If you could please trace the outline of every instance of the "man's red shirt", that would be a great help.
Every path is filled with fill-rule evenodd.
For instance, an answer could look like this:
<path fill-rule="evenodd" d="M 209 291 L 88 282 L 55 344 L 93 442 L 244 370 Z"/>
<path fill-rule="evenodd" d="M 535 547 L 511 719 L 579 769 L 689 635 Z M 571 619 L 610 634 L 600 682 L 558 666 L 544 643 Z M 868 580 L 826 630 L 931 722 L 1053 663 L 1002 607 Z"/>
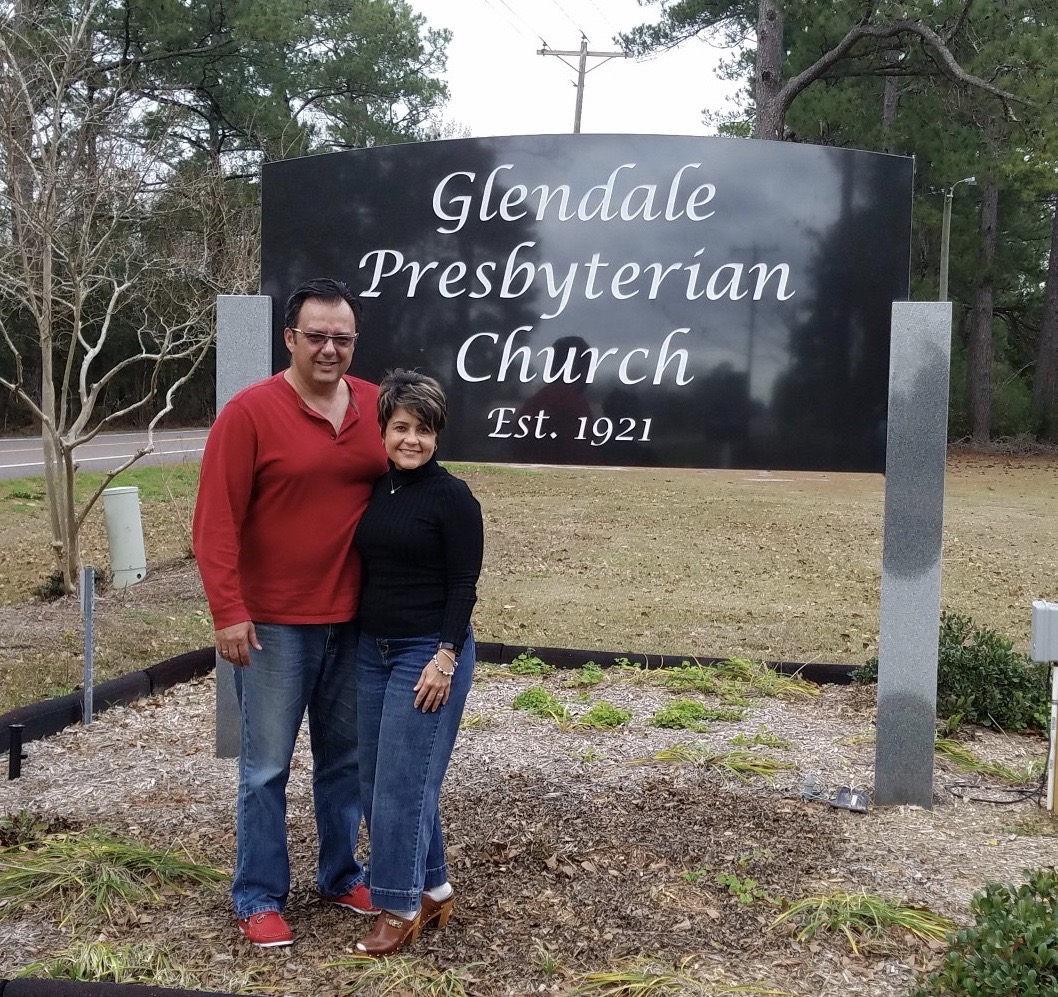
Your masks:
<path fill-rule="evenodd" d="M 360 594 L 360 561 L 352 536 L 371 494 L 373 483 L 386 471 L 387 463 L 376 416 L 377 386 L 346 374 L 351 400 L 339 433 L 328 420 L 308 407 L 281 373 L 240 391 L 224 406 L 209 434 L 204 453 L 193 527 L 194 549 L 216 630 L 245 621 L 288 624 L 338 623 L 355 618 Z"/>

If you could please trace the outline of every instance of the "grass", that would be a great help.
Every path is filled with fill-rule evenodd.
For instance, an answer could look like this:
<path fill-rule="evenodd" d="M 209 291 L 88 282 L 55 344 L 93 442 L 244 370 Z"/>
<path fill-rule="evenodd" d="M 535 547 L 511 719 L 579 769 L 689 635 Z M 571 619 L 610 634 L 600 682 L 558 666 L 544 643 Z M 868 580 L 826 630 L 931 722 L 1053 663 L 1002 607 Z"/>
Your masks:
<path fill-rule="evenodd" d="M 143 907 L 163 903 L 163 893 L 188 887 L 208 888 L 228 878 L 221 870 L 199 864 L 169 851 L 158 851 L 138 843 L 113 838 L 98 828 L 82 832 L 50 835 L 30 844 L 17 844 L 0 849 L 0 922 L 15 915 L 25 908 L 52 902 L 62 903 L 63 923 L 87 917 L 113 923 L 122 915 L 137 915 Z"/>
<path fill-rule="evenodd" d="M 800 942 L 809 941 L 819 933 L 836 932 L 843 935 L 854 953 L 859 955 L 859 946 L 865 942 L 882 939 L 894 941 L 900 932 L 908 934 L 921 941 L 942 941 L 955 927 L 954 922 L 930 910 L 909 905 L 899 900 L 892 900 L 864 891 L 853 893 L 840 892 L 806 897 L 793 903 L 771 923 L 772 930 L 787 922 L 797 923 L 796 936 Z"/>
<path fill-rule="evenodd" d="M 669 748 L 657 752 L 651 760 L 673 764 L 686 764 L 718 770 L 744 782 L 756 777 L 770 782 L 781 771 L 794 768 L 793 764 L 749 751 L 718 752 L 707 747 L 691 746 L 679 742 Z"/>
<path fill-rule="evenodd" d="M 992 776 L 1014 784 L 1035 783 L 1046 770 L 1046 756 L 1028 763 L 1021 768 L 1014 768 L 1005 764 L 988 762 L 978 757 L 961 741 L 949 738 L 940 737 L 936 739 L 935 748 L 936 754 L 951 762 L 963 771 Z"/>
<path fill-rule="evenodd" d="M 487 542 L 475 622 L 479 641 L 610 650 L 615 653 L 725 656 L 746 660 L 862 662 L 872 655 L 878 627 L 883 481 L 878 475 L 789 474 L 763 485 L 757 472 L 631 469 L 541 468 L 459 465 L 485 513 Z M 1033 545 L 1039 523 L 1058 518 L 1058 493 L 1053 488 L 1054 458 L 952 454 L 946 483 L 943 605 L 1011 636 L 1022 650 L 1028 643 L 1028 605 L 1053 587 L 1052 571 Z M 96 668 L 99 681 L 208 644 L 213 634 L 201 595 L 154 590 L 157 567 L 186 555 L 197 477 L 196 463 L 127 470 L 113 484 L 139 486 L 149 570 L 143 587 L 158 618 L 145 624 L 123 618 L 126 597 L 111 593 L 97 604 Z M 64 627 L 54 617 L 62 607 L 51 607 L 27 636 L 0 642 L 0 712 L 80 683 L 80 616 L 71 608 Z M 0 605 L 20 606 L 52 569 L 41 478 L 0 481 L 0 506 L 5 542 L 0 555 Z M 89 515 L 82 541 L 86 560 L 105 570 L 109 562 L 101 509 Z M 77 489 L 84 496 L 100 475 L 78 474 Z M 745 682 L 733 682 L 727 697 L 743 696 Z M 710 530 L 701 527 L 701 509 L 710 509 Z M 41 616 L 37 606 L 21 616 Z"/>
<path fill-rule="evenodd" d="M 742 732 L 728 739 L 728 743 L 736 747 L 751 747 L 760 746 L 784 749 L 792 747 L 792 742 L 769 731 L 764 725 L 760 725 L 754 734 L 748 735 Z"/>
<path fill-rule="evenodd" d="M 358 993 L 365 989 L 372 993 L 397 997 L 469 997 L 472 991 L 467 988 L 473 983 L 472 971 L 475 964 L 438 971 L 415 957 L 395 956 L 380 958 L 354 956 L 325 963 L 324 968 L 348 971 L 352 976 L 340 984 L 342 993 Z"/>
<path fill-rule="evenodd" d="M 79 940 L 51 957 L 29 964 L 18 973 L 17 977 L 122 984 L 136 984 L 190 990 L 202 990 L 205 982 L 194 972 L 181 967 L 167 949 L 144 943 L 122 944 L 99 941 Z M 260 969 L 249 968 L 237 971 L 228 981 L 225 990 L 234 993 L 261 991 L 265 988 L 257 979 L 262 974 Z"/>

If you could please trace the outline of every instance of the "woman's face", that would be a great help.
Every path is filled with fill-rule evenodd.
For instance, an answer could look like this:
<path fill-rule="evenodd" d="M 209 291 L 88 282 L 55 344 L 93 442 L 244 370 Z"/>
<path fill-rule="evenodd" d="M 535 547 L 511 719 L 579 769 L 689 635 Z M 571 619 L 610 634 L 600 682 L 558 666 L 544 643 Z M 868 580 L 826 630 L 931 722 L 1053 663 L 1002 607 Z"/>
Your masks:
<path fill-rule="evenodd" d="M 429 428 L 413 413 L 403 408 L 398 408 L 392 415 L 386 425 L 383 435 L 383 440 L 387 455 L 397 469 L 411 470 L 425 464 L 433 455 L 437 447 L 437 433 Z"/>

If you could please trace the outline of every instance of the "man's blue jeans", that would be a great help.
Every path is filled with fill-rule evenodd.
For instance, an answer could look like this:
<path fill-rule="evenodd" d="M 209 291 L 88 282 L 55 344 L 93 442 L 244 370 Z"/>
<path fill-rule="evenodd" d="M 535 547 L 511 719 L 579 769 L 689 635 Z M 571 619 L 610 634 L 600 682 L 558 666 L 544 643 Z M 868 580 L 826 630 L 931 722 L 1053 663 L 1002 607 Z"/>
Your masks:
<path fill-rule="evenodd" d="M 342 896 L 364 880 L 363 869 L 354 856 L 361 815 L 357 753 L 356 654 L 359 631 L 356 622 L 339 624 L 292 625 L 255 623 L 255 629 L 262 651 L 251 650 L 251 665 L 235 669 L 236 690 L 242 707 L 240 774 L 237 808 L 237 853 L 232 895 L 237 917 L 244 919 L 261 912 L 283 910 L 291 886 L 286 831 L 286 790 L 296 738 L 307 708 L 313 763 L 313 791 L 319 848 L 317 886 L 321 894 Z"/>
<path fill-rule="evenodd" d="M 439 634 L 413 638 L 384 638 L 361 634 L 357 667 L 361 794 L 372 843 L 368 877 L 373 904 L 391 910 L 418 910 L 422 891 L 448 882 L 439 804 L 441 786 L 452 752 L 472 678 L 477 649 L 470 629 L 458 662 L 447 703 L 435 712 L 424 712 L 414 707 L 414 688 L 424 667 L 437 648 Z"/>

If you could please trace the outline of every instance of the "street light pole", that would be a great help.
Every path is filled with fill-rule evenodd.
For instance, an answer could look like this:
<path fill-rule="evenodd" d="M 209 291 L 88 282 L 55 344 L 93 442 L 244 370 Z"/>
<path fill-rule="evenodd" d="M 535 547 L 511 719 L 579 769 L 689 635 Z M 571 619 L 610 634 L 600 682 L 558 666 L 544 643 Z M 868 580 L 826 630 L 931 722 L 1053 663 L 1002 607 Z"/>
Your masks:
<path fill-rule="evenodd" d="M 943 206 L 939 287 L 938 301 L 948 301 L 948 281 L 950 230 L 953 197 L 955 188 L 962 183 L 976 185 L 976 176 L 970 176 L 960 180 L 947 189 Z"/>

